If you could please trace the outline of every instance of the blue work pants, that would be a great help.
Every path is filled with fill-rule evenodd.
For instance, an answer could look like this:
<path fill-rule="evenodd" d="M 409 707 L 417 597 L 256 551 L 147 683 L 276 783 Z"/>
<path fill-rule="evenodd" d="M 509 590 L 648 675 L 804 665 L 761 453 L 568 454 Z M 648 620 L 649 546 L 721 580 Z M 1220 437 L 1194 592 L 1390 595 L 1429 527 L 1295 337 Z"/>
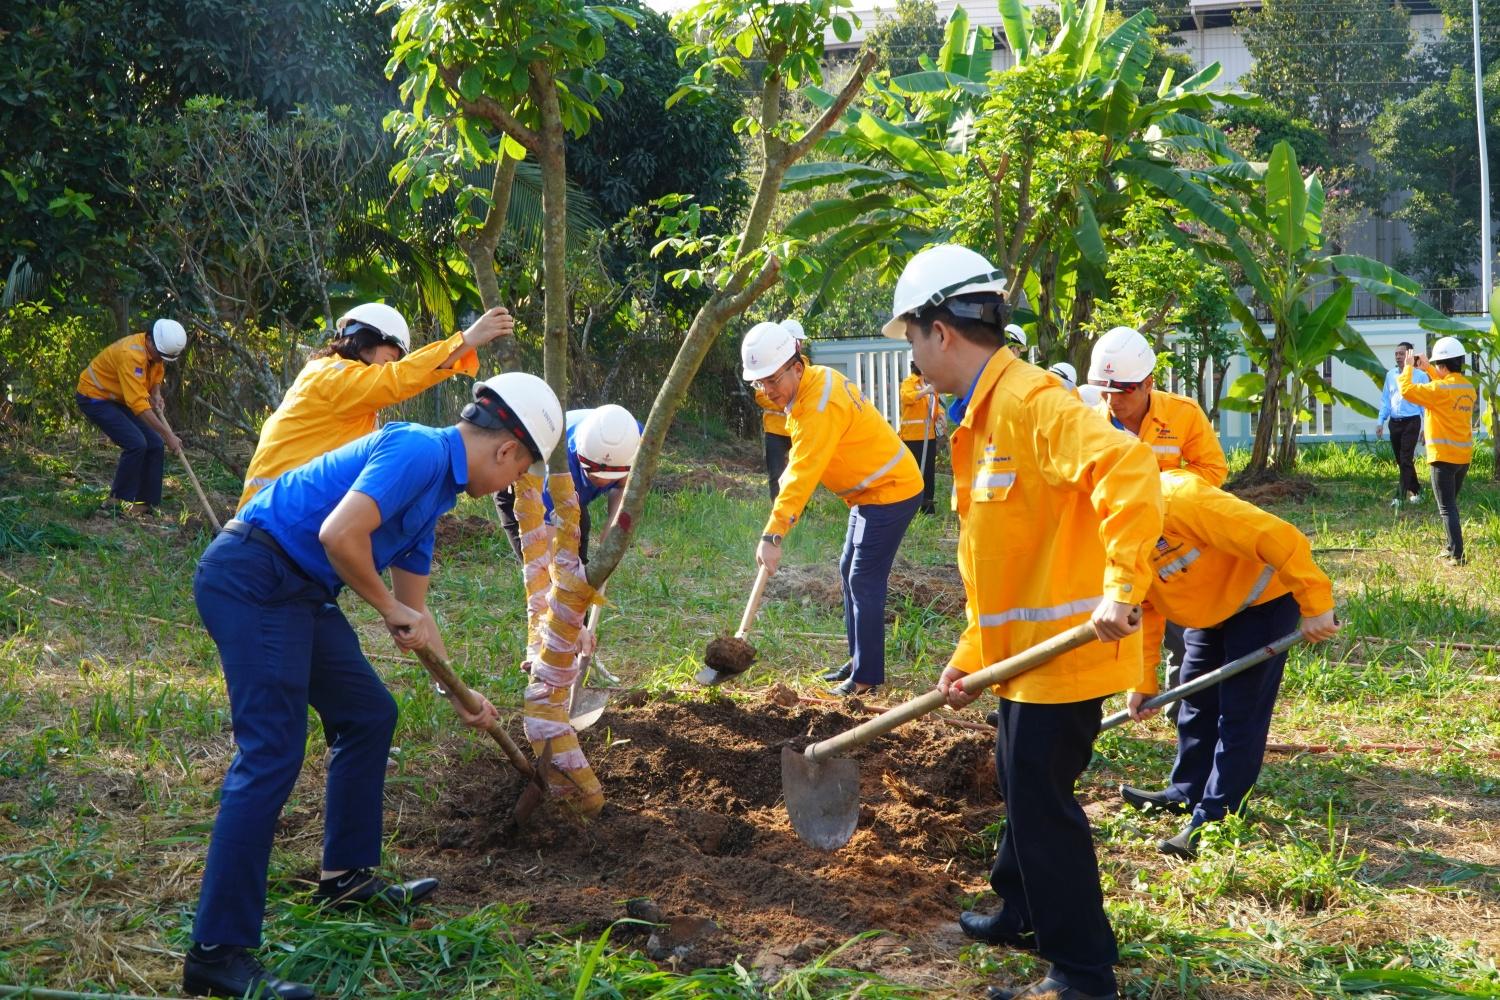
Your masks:
<path fill-rule="evenodd" d="M 111 488 L 111 496 L 117 500 L 144 503 L 154 507 L 161 503 L 164 456 L 164 443 L 159 434 L 140 417 L 118 402 L 94 399 L 80 395 L 76 397 L 84 416 L 103 431 L 121 450 Z"/>
<path fill-rule="evenodd" d="M 885 678 L 885 613 L 890 569 L 905 532 L 922 501 L 921 492 L 906 500 L 889 504 L 864 504 L 852 506 L 840 565 L 848 646 L 853 663 L 852 677 L 857 684 L 882 684 Z"/>

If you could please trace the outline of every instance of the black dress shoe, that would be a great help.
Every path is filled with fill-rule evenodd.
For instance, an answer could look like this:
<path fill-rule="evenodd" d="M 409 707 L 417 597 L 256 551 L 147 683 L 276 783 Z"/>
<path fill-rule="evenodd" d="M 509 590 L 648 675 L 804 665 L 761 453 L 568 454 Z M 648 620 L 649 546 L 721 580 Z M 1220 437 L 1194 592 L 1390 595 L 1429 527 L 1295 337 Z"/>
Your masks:
<path fill-rule="evenodd" d="M 986 915 L 971 911 L 960 913 L 959 926 L 966 937 L 992 945 L 998 945 L 1026 951 L 1035 951 L 1037 947 L 1034 933 L 1017 929 L 1012 922 L 1004 918 L 1003 911 L 993 914 Z"/>
<path fill-rule="evenodd" d="M 1172 797 L 1165 791 L 1149 791 L 1122 784 L 1119 789 L 1121 797 L 1126 803 L 1139 810 L 1161 810 L 1181 815 L 1189 815 L 1192 811 L 1191 805 L 1183 800 Z"/>
<path fill-rule="evenodd" d="M 985 994 L 986 1000 L 1117 1000 L 1117 991 L 1104 994 L 1088 994 L 1057 980 L 1045 978 L 1018 990 L 996 987 L 989 987 Z"/>
<path fill-rule="evenodd" d="M 1196 859 L 1198 855 L 1196 843 L 1201 833 L 1201 826 L 1190 824 L 1180 832 L 1171 838 L 1163 840 L 1158 843 L 1158 850 L 1164 854 L 1190 860 Z"/>
<path fill-rule="evenodd" d="M 879 685 L 869 685 L 860 691 L 858 683 L 851 677 L 832 687 L 831 692 L 841 696 L 848 697 L 858 695 L 871 695 L 878 689 Z"/>
<path fill-rule="evenodd" d="M 852 675 L 853 667 L 853 661 L 852 658 L 838 667 L 825 671 L 822 675 L 822 679 L 827 682 L 834 683 L 845 681 Z"/>
<path fill-rule="evenodd" d="M 439 885 L 438 880 L 433 878 L 418 879 L 398 884 L 390 883 L 366 868 L 349 871 L 343 875 L 321 880 L 314 895 L 315 899 L 340 908 L 376 902 L 380 902 L 400 907 L 414 904 L 429 896 Z"/>
<path fill-rule="evenodd" d="M 312 1000 L 317 995 L 311 986 L 281 979 L 271 974 L 251 952 L 242 947 L 224 945 L 206 949 L 201 945 L 194 945 L 187 954 L 184 965 L 183 988 L 186 995 L 234 998 L 249 997 L 255 1000 Z"/>

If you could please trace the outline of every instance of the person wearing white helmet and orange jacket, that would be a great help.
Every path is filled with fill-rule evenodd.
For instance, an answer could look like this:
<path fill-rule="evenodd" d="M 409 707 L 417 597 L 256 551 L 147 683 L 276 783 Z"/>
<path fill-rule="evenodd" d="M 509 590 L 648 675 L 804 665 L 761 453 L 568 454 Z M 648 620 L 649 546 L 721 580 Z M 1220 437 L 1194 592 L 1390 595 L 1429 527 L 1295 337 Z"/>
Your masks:
<path fill-rule="evenodd" d="M 161 504 L 165 444 L 178 452 L 182 443 L 157 412 L 163 405 L 160 387 L 165 373 L 164 362 L 177 360 L 187 343 L 186 331 L 178 321 L 162 318 L 155 321 L 149 334 L 138 333 L 117 340 L 94 357 L 78 379 L 75 397 L 85 417 L 101 429 L 121 450 L 109 494 L 129 514 L 145 514 Z"/>
<path fill-rule="evenodd" d="M 624 487 L 640 446 L 642 425 L 622 406 L 607 404 L 598 408 L 569 410 L 566 415 L 566 457 L 580 506 L 580 559 L 586 566 L 591 528 L 589 506 L 601 496 L 607 498 L 606 527 L 601 539 L 612 524 L 623 500 Z M 514 510 L 515 497 L 512 489 L 496 493 L 495 500 L 503 528 L 517 559 L 522 557 L 520 529 Z M 544 486 L 543 501 L 548 514 L 553 510 L 552 497 Z"/>
<path fill-rule="evenodd" d="M 1065 389 L 1076 392 L 1077 386 L 1077 373 L 1075 368 L 1071 363 L 1064 361 L 1053 364 L 1047 369 L 1049 373 L 1056 375 L 1063 384 Z"/>
<path fill-rule="evenodd" d="M 890 569 L 900 542 L 922 499 L 922 478 L 915 459 L 892 427 L 855 384 L 833 368 L 809 364 L 800 353 L 793 333 L 779 323 L 763 322 L 751 327 L 741 344 L 743 378 L 787 411 L 791 450 L 780 488 L 756 550 L 756 563 L 774 574 L 779 566 L 784 538 L 796 523 L 820 482 L 851 508 L 840 566 L 849 661 L 823 676 L 838 683 L 835 692 L 846 695 L 865 693 L 885 679 L 884 616 Z"/>
<path fill-rule="evenodd" d="M 1022 359 L 1006 345 L 1007 279 L 981 255 L 962 246 L 940 245 L 913 256 L 898 280 L 886 336 L 906 339 L 925 375 L 937 389 L 958 396 L 949 411 L 959 531 L 957 559 L 965 589 L 967 625 L 936 685 L 951 707 L 963 708 L 985 693 L 963 687 L 964 676 L 1035 646 L 1078 624 L 1092 622 L 1100 641 L 1079 647 L 1000 684 L 995 767 L 1007 810 L 1006 828 L 991 873 L 991 885 L 1004 904 L 995 914 L 963 913 L 959 924 L 969 938 L 1037 951 L 1049 966 L 1044 978 L 1020 990 L 992 987 L 989 996 L 1097 1000 L 1116 997 L 1117 944 L 1106 916 L 1089 822 L 1076 798 L 1075 782 L 1090 761 L 1105 698 L 1141 682 L 1140 604 L 1150 585 L 1150 551 L 1161 533 L 1159 474 L 1148 448 L 1091 413 L 1051 375 Z"/>
<path fill-rule="evenodd" d="M 768 486 L 770 499 L 775 502 L 780 486 L 780 478 L 786 467 L 791 441 L 787 428 L 787 417 L 784 409 L 777 407 L 763 391 L 757 388 L 754 392 L 754 399 L 761 412 Z M 800 345 L 808 339 L 801 323 L 793 318 L 781 321 L 783 326 L 790 331 Z"/>
<path fill-rule="evenodd" d="M 1156 654 L 1168 618 L 1185 626 L 1186 655 L 1179 682 L 1187 683 L 1298 629 L 1309 642 L 1323 641 L 1337 634 L 1332 583 L 1314 561 L 1308 539 L 1297 527 L 1208 483 L 1184 469 L 1160 473 L 1165 526 L 1150 558 L 1154 574 L 1144 607 L 1145 654 L 1141 681 L 1132 687 L 1128 703 L 1133 719 L 1149 718 L 1156 710 L 1139 711 L 1141 702 L 1158 691 Z M 1121 797 L 1135 809 L 1162 809 L 1191 817 L 1181 832 L 1157 845 L 1163 853 L 1193 858 L 1201 827 L 1240 809 L 1257 780 L 1286 658 L 1285 652 L 1183 700 L 1177 717 L 1178 751 L 1167 788 L 1154 792 L 1122 784 Z"/>
<path fill-rule="evenodd" d="M 558 398 L 541 378 L 507 372 L 477 384 L 456 425 L 438 428 L 397 421 L 280 476 L 244 506 L 201 556 L 193 583 L 196 607 L 221 656 L 236 751 L 224 780 L 184 970 L 184 993 L 195 996 L 312 998 L 312 988 L 278 979 L 258 961 L 274 833 L 304 761 L 309 706 L 319 714 L 328 746 L 321 878 L 312 898 L 339 909 L 373 903 L 398 908 L 419 902 L 438 887 L 430 877 L 394 885 L 376 873 L 382 850 L 383 789 L 398 707 L 360 649 L 360 641 L 335 600 L 345 585 L 378 612 L 399 650 L 446 652 L 427 602 L 436 522 L 464 494 L 480 498 L 507 486 L 552 451 L 564 431 Z M 483 698 L 475 714 L 449 695 L 465 724 L 483 729 L 496 720 L 495 709 Z"/>
<path fill-rule="evenodd" d="M 1133 328 L 1121 326 L 1110 329 L 1094 345 L 1088 375 L 1089 380 L 1105 397 L 1098 410 L 1118 428 L 1135 435 L 1152 449 L 1161 470 L 1187 468 L 1214 486 L 1221 486 L 1228 476 L 1227 460 L 1213 427 L 1199 404 L 1191 398 L 1157 389 L 1153 374 L 1157 357 L 1146 338 Z"/>
<path fill-rule="evenodd" d="M 946 427 L 937 393 L 923 376 L 917 364 L 912 361 L 909 375 L 902 381 L 899 392 L 901 407 L 900 436 L 918 459 L 923 478 L 923 499 L 919 512 L 930 515 L 935 513 L 935 480 L 936 458 Z"/>
<path fill-rule="evenodd" d="M 1458 506 L 1458 496 L 1472 458 L 1473 446 L 1473 422 L 1478 398 L 1475 386 L 1462 374 L 1466 350 L 1456 337 L 1444 337 L 1435 342 L 1430 360 L 1409 352 L 1397 380 L 1402 398 L 1426 410 L 1424 425 L 1426 451 L 1431 481 L 1439 515 L 1443 519 L 1447 540 L 1444 558 L 1452 565 L 1463 565 L 1466 559 Z M 1414 373 L 1419 369 L 1431 378 L 1427 384 L 1416 383 Z"/>
<path fill-rule="evenodd" d="M 273 414 L 265 422 L 249 466 L 238 506 L 242 507 L 261 489 L 282 473 L 376 430 L 378 410 L 413 397 L 455 374 L 476 375 L 479 367 L 475 348 L 513 332 L 514 320 L 503 306 L 489 310 L 465 331 L 412 351 L 409 327 L 400 312 L 389 305 L 371 302 L 355 306 L 337 320 L 334 339 L 311 356 Z"/>

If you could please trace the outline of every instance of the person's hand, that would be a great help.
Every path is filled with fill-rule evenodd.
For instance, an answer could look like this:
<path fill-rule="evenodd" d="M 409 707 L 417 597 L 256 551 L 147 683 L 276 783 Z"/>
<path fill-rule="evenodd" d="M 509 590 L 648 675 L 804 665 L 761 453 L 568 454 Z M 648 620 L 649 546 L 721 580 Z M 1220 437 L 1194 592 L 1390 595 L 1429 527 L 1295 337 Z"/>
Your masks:
<path fill-rule="evenodd" d="M 936 684 L 937 689 L 944 694 L 947 704 L 954 709 L 962 709 L 977 700 L 982 694 L 982 690 L 968 691 L 961 682 L 967 675 L 954 667 L 948 666 L 943 671 Z"/>
<path fill-rule="evenodd" d="M 183 449 L 183 444 L 182 440 L 177 434 L 169 432 L 165 443 L 172 452 L 180 454 Z"/>
<path fill-rule="evenodd" d="M 1333 638 L 1339 632 L 1339 625 L 1335 619 L 1334 612 L 1331 610 L 1322 614 L 1311 617 L 1303 617 L 1300 624 L 1301 635 L 1309 642 L 1320 642 Z"/>
<path fill-rule="evenodd" d="M 1379 440 L 1383 439 L 1384 433 L 1384 424 L 1377 424 L 1375 435 L 1376 439 Z"/>
<path fill-rule="evenodd" d="M 498 721 L 498 712 L 485 696 L 475 691 L 471 692 L 480 703 L 480 710 L 477 714 L 469 712 L 462 701 L 453 692 L 448 694 L 449 699 L 464 725 L 481 730 L 487 730 Z"/>
<path fill-rule="evenodd" d="M 1141 619 L 1141 609 L 1139 605 L 1114 601 L 1106 597 L 1100 603 L 1091 616 L 1091 622 L 1100 641 L 1105 642 L 1118 641 L 1139 630 Z"/>
<path fill-rule="evenodd" d="M 578 633 L 578 656 L 592 656 L 597 649 L 597 639 L 593 631 L 584 625 Z"/>
<path fill-rule="evenodd" d="M 1141 709 L 1141 705 L 1152 696 L 1136 692 L 1129 692 L 1127 699 L 1127 711 L 1131 719 L 1138 722 L 1147 720 L 1160 713 L 1160 708 Z"/>
<path fill-rule="evenodd" d="M 515 323 L 514 319 L 505 307 L 499 306 L 487 311 L 463 333 L 463 339 L 466 346 L 476 348 L 500 337 L 513 335 Z"/>
<path fill-rule="evenodd" d="M 1426 367 L 1426 360 L 1424 355 L 1418 354 L 1413 352 L 1408 354 L 1406 360 L 1406 367 L 1421 369 Z"/>
<path fill-rule="evenodd" d="M 382 616 L 385 624 L 398 648 L 408 652 L 435 644 L 437 633 L 435 625 L 429 615 L 411 608 L 399 602 L 393 602 L 393 607 Z"/>
<path fill-rule="evenodd" d="M 756 565 L 765 567 L 770 575 L 774 575 L 777 571 L 782 554 L 782 546 L 762 540 L 758 545 L 756 551 Z"/>

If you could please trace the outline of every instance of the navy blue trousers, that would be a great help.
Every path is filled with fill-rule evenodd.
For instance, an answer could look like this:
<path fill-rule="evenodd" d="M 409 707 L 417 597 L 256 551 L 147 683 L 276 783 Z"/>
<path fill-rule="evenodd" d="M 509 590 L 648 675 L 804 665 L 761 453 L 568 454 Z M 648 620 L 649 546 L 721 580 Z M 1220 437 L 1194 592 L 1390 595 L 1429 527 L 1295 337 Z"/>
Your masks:
<path fill-rule="evenodd" d="M 852 677 L 859 684 L 881 684 L 885 678 L 885 613 L 890 569 L 905 532 L 922 501 L 920 492 L 910 499 L 890 504 L 865 504 L 852 507 L 840 565 L 848 646 L 853 663 Z"/>
<path fill-rule="evenodd" d="M 765 459 L 770 499 L 774 503 L 779 493 L 780 479 L 788 463 L 791 440 L 788 435 L 764 432 Z"/>
<path fill-rule="evenodd" d="M 1284 652 L 1213 687 L 1184 699 L 1177 720 L 1179 747 L 1167 794 L 1193 806 L 1193 825 L 1221 820 L 1227 813 L 1237 811 L 1253 787 L 1261 770 L 1269 728 L 1287 656 Z M 1289 594 L 1239 612 L 1214 629 L 1185 628 L 1185 655 L 1180 681 L 1186 683 L 1295 630 L 1301 617 L 1296 600 Z"/>
<path fill-rule="evenodd" d="M 156 507 L 161 503 L 164 456 L 164 441 L 153 428 L 122 404 L 108 400 L 95 400 L 81 395 L 76 397 L 85 417 L 103 431 L 121 450 L 111 488 L 111 497 L 123 501 L 145 503 Z"/>
<path fill-rule="evenodd" d="M 361 652 L 356 635 L 324 586 L 309 579 L 280 553 L 246 538 L 221 532 L 201 558 L 194 579 L 194 595 L 201 618 L 218 647 L 228 690 L 237 752 L 225 775 L 192 936 L 199 943 L 254 947 L 259 945 L 267 892 L 267 873 L 275 824 L 301 770 L 307 737 L 309 705 L 319 713 L 329 748 L 324 821 L 323 868 L 333 870 L 373 867 L 379 862 L 382 839 L 382 798 L 386 764 L 398 713 L 395 702 Z"/>
<path fill-rule="evenodd" d="M 995 757 L 997 774 L 1006 806 L 1006 826 L 991 873 L 991 886 L 1004 902 L 1001 919 L 1014 932 L 1034 931 L 1040 956 L 1052 963 L 1048 975 L 1084 993 L 1104 995 L 1116 992 L 1113 965 L 1119 960 L 1116 940 L 1105 912 L 1090 824 L 1074 793 L 1077 779 L 1089 764 L 1101 721 L 1102 697 L 1074 703 L 1037 704 L 1000 700 Z"/>
<path fill-rule="evenodd" d="M 1458 495 L 1469 467 L 1467 464 L 1432 461 L 1429 465 L 1430 477 L 1439 515 L 1443 522 L 1447 540 L 1445 553 L 1460 559 L 1464 558 L 1464 545 L 1458 503 Z"/>

